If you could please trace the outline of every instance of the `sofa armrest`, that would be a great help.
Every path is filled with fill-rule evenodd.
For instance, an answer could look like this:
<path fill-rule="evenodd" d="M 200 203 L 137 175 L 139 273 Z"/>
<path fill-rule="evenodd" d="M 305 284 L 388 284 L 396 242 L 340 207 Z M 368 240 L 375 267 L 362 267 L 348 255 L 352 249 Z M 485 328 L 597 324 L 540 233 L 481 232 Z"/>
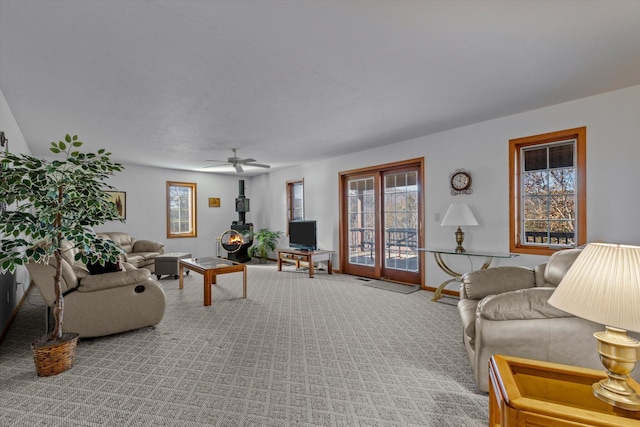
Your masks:
<path fill-rule="evenodd" d="M 149 252 L 155 252 L 164 253 L 164 243 L 156 242 L 148 240 L 136 240 L 133 246 L 132 253 Z"/>
<path fill-rule="evenodd" d="M 78 292 L 92 292 L 107 289 L 131 285 L 144 282 L 152 275 L 148 269 L 137 269 L 135 270 L 114 272 L 88 276 L 82 279 L 78 287 Z"/>
<path fill-rule="evenodd" d="M 502 267 L 495 267 L 487 269 L 474 271 L 465 275 L 462 281 L 463 294 L 466 298 L 479 300 L 489 295 L 493 295 L 516 290 L 535 287 L 536 284 L 533 270 L 527 267 L 511 266 L 504 266 Z"/>
<path fill-rule="evenodd" d="M 537 287 L 535 288 L 525 289 L 503 293 L 486 297 L 478 304 L 477 315 L 484 319 L 500 321 L 505 320 L 519 320 L 542 319 L 572 317 L 574 316 L 558 309 L 549 304 L 548 300 L 555 290 L 553 287 Z"/>

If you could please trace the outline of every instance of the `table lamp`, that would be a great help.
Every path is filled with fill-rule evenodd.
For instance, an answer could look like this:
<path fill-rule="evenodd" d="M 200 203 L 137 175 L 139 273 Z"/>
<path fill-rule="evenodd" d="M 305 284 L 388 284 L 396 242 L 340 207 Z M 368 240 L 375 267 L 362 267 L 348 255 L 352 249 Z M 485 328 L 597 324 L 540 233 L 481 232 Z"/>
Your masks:
<path fill-rule="evenodd" d="M 474 226 L 479 224 L 467 204 L 463 203 L 452 203 L 449 207 L 440 225 L 443 226 L 458 226 L 457 230 L 455 233 L 457 246 L 455 250 L 456 253 L 465 253 L 465 250 L 462 245 L 464 237 L 464 233 L 461 228 L 461 226 Z"/>
<path fill-rule="evenodd" d="M 640 396 L 628 383 L 628 376 L 633 370 L 638 359 L 639 342 L 626 334 L 627 330 L 640 331 L 640 247 L 605 243 L 590 243 L 582 252 L 568 271 L 550 298 L 549 303 L 559 309 L 588 320 L 605 325 L 606 331 L 594 333 L 601 361 L 607 370 L 608 377 L 592 385 L 596 397 L 614 406 L 628 410 L 636 411 L 640 410 Z"/>

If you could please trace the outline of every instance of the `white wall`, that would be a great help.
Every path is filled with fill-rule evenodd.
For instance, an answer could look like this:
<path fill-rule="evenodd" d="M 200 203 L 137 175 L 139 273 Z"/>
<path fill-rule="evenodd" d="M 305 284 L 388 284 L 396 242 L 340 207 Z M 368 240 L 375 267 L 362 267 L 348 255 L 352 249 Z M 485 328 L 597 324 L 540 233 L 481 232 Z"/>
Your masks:
<path fill-rule="evenodd" d="M 640 245 L 640 228 L 637 221 L 640 204 L 638 184 L 640 180 L 640 85 L 630 88 L 468 126 L 383 147 L 278 171 L 252 179 L 252 206 L 260 207 L 259 218 L 272 228 L 283 230 L 286 225 L 285 181 L 305 178 L 305 218 L 318 220 L 319 245 L 327 249 L 338 249 L 338 172 L 419 157 L 425 158 L 425 231 L 427 246 L 455 248 L 454 227 L 441 227 L 434 217 L 436 213 L 443 215 L 450 203 L 463 201 L 469 204 L 481 225 L 467 228 L 464 247 L 468 250 L 504 252 L 509 251 L 508 182 L 508 140 L 516 138 L 583 126 L 587 127 L 587 236 L 589 241 L 596 240 Z M 451 196 L 449 192 L 449 174 L 458 167 L 472 171 L 474 194 Z M 449 277 L 437 267 L 431 256 L 426 257 L 426 284 L 436 286 Z M 494 261 L 494 265 L 537 265 L 547 257 L 521 256 L 513 259 Z M 460 271 L 468 271 L 470 260 L 465 257 L 448 257 L 449 262 Z M 484 259 L 473 258 L 473 267 L 478 268 Z M 458 286 L 453 284 L 449 288 L 454 289 Z"/>
<path fill-rule="evenodd" d="M 276 230 L 286 230 L 286 181 L 305 178 L 305 214 L 307 219 L 318 219 L 319 246 L 338 250 L 338 172 L 419 157 L 425 158 L 425 233 L 428 246 L 455 247 L 454 228 L 440 226 L 434 219 L 436 213 L 443 215 L 450 203 L 462 200 L 469 204 L 481 225 L 465 228 L 465 247 L 469 250 L 508 252 L 508 140 L 515 138 L 582 126 L 587 126 L 587 201 L 588 239 L 640 245 L 640 231 L 636 221 L 640 206 L 636 182 L 640 182 L 640 170 L 637 165 L 640 154 L 640 85 L 626 89 L 464 127 L 383 147 L 281 170 L 245 180 L 247 197 L 251 199 L 251 212 L 247 214 L 247 221 L 253 222 L 256 229 L 266 227 Z M 125 165 L 126 169 L 111 180 L 114 186 L 127 193 L 127 224 L 114 223 L 103 226 L 99 230 L 121 230 L 129 232 L 136 237 L 164 241 L 167 251 L 186 251 L 198 256 L 215 255 L 215 237 L 221 235 L 237 217 L 233 203 L 238 191 L 238 177 Z M 198 183 L 198 238 L 166 239 L 165 184 L 167 180 Z M 471 170 L 473 178 L 473 195 L 449 195 L 449 174 L 458 167 Z M 434 287 L 449 277 L 437 267 L 431 256 L 426 256 L 426 283 Z M 521 256 L 510 260 L 494 261 L 494 265 L 536 265 L 546 257 Z M 448 257 L 449 262 L 461 272 L 470 269 L 467 257 Z M 8 108 L 2 97 L 2 127 L 18 129 L 14 122 L 5 126 Z M 208 208 L 207 197 L 221 197 L 222 208 Z M 12 144 L 25 138 L 9 134 Z M 473 266 L 478 268 L 483 259 L 473 258 Z"/>
<path fill-rule="evenodd" d="M 21 131 L 16 122 L 12 112 L 9 107 L 1 90 L 0 91 L 0 131 L 5 131 L 5 136 L 9 142 L 9 148 L 12 153 L 32 154 Z"/>
<path fill-rule="evenodd" d="M 21 131 L 18 126 L 1 90 L 0 91 L 0 131 L 4 131 L 5 137 L 8 141 L 8 145 L 10 153 L 23 154 L 32 154 Z M 19 267 L 15 274 L 18 285 L 16 291 L 16 301 L 20 301 L 23 297 L 25 291 L 29 284 L 30 280 L 27 270 L 23 267 Z M 0 332 L 1 332 L 5 325 L 0 325 Z M 5 149 L 3 146 L 2 152 L 3 154 Z M 4 298 L 4 295 L 0 295 L 0 298 Z"/>
<path fill-rule="evenodd" d="M 238 195 L 239 177 L 145 167 L 133 165 L 124 165 L 125 169 L 111 178 L 109 184 L 126 193 L 126 223 L 114 221 L 96 228 L 97 231 L 124 231 L 139 239 L 155 240 L 165 243 L 165 252 L 190 252 L 196 257 L 216 256 L 216 239 L 231 226 L 232 221 L 238 220 L 238 215 L 235 211 L 235 199 Z M 166 238 L 166 181 L 188 182 L 197 184 L 197 238 Z M 209 197 L 221 198 L 221 207 L 208 207 Z M 246 214 L 246 220 L 250 223 L 252 212 Z"/>

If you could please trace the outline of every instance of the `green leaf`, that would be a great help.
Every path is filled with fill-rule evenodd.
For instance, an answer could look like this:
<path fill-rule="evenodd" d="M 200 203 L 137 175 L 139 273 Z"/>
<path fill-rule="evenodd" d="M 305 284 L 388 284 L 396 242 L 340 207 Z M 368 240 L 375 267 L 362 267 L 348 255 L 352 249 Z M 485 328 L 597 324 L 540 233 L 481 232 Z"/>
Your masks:
<path fill-rule="evenodd" d="M 68 134 L 66 134 L 65 138 L 65 142 L 66 141 L 70 143 L 72 140 L 70 135 Z"/>
<path fill-rule="evenodd" d="M 57 154 L 61 152 L 62 151 L 57 148 L 53 147 L 52 148 L 51 146 L 50 151 L 52 151 L 52 152 Z"/>

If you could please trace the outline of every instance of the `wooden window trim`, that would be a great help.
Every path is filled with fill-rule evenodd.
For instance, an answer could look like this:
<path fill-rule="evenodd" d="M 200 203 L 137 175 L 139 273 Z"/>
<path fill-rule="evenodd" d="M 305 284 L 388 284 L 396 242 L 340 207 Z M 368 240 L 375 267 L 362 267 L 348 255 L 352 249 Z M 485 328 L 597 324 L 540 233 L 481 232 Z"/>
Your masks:
<path fill-rule="evenodd" d="M 288 223 L 293 220 L 293 189 L 295 184 L 301 184 L 303 189 L 303 219 L 304 217 L 304 178 L 300 179 L 286 181 L 287 203 L 287 235 L 289 234 Z"/>
<path fill-rule="evenodd" d="M 577 215 L 577 237 L 576 246 L 582 245 L 587 242 L 586 192 L 586 127 L 581 127 L 509 140 L 509 226 L 510 252 L 515 253 L 538 255 L 550 255 L 561 248 L 532 246 L 520 244 L 519 233 L 521 221 L 520 198 L 521 158 L 520 153 L 521 149 L 529 146 L 545 144 L 572 139 L 576 139 L 576 155 Z"/>
<path fill-rule="evenodd" d="M 197 183 L 166 181 L 166 232 L 167 238 L 184 238 L 197 237 Z M 175 234 L 171 232 L 170 221 L 170 196 L 169 192 L 171 186 L 189 187 L 192 195 L 192 208 L 190 212 L 190 221 L 193 226 L 191 233 L 185 233 Z"/>

